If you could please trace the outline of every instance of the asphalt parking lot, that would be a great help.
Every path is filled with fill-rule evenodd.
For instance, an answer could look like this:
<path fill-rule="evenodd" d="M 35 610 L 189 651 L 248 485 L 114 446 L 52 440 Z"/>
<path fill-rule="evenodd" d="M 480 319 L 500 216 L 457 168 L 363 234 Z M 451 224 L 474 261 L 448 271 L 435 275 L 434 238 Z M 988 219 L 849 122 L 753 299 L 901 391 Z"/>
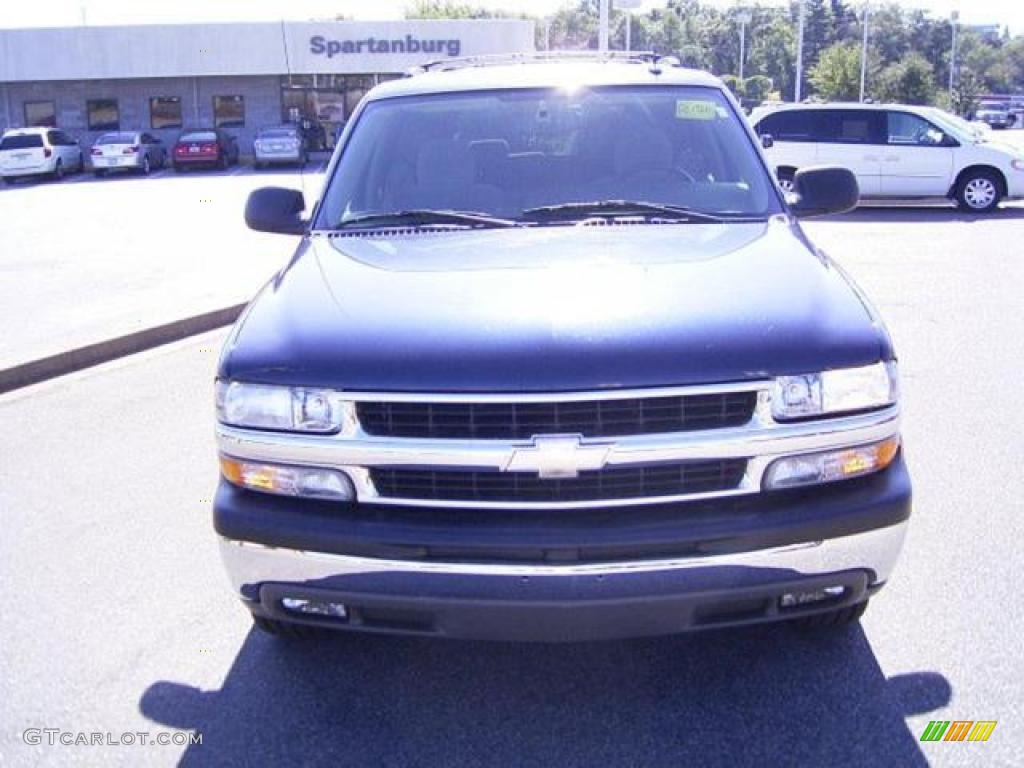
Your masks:
<path fill-rule="evenodd" d="M 0 337 L 0 369 L 204 312 L 247 301 L 288 256 L 280 240 L 249 232 L 241 221 L 246 197 L 252 189 L 266 185 L 283 185 L 305 190 L 310 205 L 318 193 L 327 157 L 320 157 L 301 169 L 290 166 L 256 169 L 242 164 L 223 171 L 197 169 L 178 174 L 168 168 L 154 171 L 150 176 L 121 172 L 97 179 L 90 172 L 72 175 L 59 182 L 31 179 L 0 187 L 0 320 L 7 332 Z"/>
<path fill-rule="evenodd" d="M 890 586 L 876 598 L 860 626 L 823 636 L 805 636 L 781 627 L 585 645 L 523 645 L 330 636 L 292 647 L 255 633 L 227 587 L 208 517 L 216 477 L 210 385 L 223 332 L 212 333 L 0 397 L 0 502 L 5 530 L 0 540 L 0 671 L 0 764 L 373 765 L 1018 765 L 1024 723 L 1021 597 L 1014 597 L 1024 516 L 1018 488 L 1024 431 L 1019 381 L 1024 365 L 1023 258 L 1024 206 L 1014 204 L 986 218 L 937 207 L 868 208 L 806 225 L 810 235 L 848 270 L 882 310 L 900 353 L 905 407 L 905 443 L 915 483 L 915 513 L 905 551 Z M 235 294 L 253 290 L 290 254 L 289 239 L 244 232 L 239 215 L 246 191 L 267 182 L 301 184 L 296 173 L 239 168 L 224 174 L 69 180 L 58 185 L 17 185 L 0 195 L 0 242 L 5 340 L 39 323 L 42 340 L 134 292 L 167 305 L 204 279 Z M 31 727 L 109 733 L 183 731 L 203 734 L 202 746 L 55 746 L 26 744 L 22 734 Z M 920 743 L 919 736 L 930 719 L 999 721 L 986 743 Z M 31 253 L 11 254 L 10 246 L 27 241 L 55 260 L 44 277 L 31 273 Z M 47 228 L 23 219 L 45 193 L 52 202 Z M 133 252 L 146 254 L 159 250 L 120 283 L 116 271 Z M 78 294 L 66 288 L 64 269 L 86 281 Z M 109 242 L 118 255 L 108 261 L 95 242 Z M 128 317 L 136 299 L 116 308 Z"/>

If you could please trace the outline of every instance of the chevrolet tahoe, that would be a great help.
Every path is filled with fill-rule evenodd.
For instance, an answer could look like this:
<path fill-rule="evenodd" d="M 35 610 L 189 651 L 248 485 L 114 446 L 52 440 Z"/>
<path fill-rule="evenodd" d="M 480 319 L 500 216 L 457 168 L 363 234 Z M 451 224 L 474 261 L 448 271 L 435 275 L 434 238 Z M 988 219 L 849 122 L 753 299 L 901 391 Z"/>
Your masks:
<path fill-rule="evenodd" d="M 352 116 L 329 164 L 321 196 L 308 215 L 300 191 L 262 188 L 250 195 L 245 218 L 252 229 L 300 236 L 295 253 L 243 311 L 224 345 L 215 387 L 220 474 L 212 517 L 232 586 L 260 629 L 291 637 L 313 628 L 447 637 L 564 641 L 663 634 L 774 621 L 821 629 L 855 621 L 892 572 L 909 519 L 911 488 L 900 440 L 897 364 L 892 342 L 876 311 L 843 270 L 807 238 L 799 218 L 849 210 L 859 199 L 856 178 L 846 168 L 802 167 L 787 194 L 775 182 L 759 141 L 721 80 L 652 55 L 448 60 L 372 89 Z"/>

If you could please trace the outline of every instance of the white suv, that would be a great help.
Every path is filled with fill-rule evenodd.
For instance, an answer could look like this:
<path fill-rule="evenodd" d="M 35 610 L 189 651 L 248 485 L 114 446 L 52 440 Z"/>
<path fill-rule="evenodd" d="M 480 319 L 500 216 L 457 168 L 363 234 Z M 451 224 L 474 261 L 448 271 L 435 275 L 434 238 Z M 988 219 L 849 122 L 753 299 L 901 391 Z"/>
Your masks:
<path fill-rule="evenodd" d="M 857 175 L 862 198 L 920 198 L 941 197 L 955 199 L 963 210 L 978 213 L 993 211 L 1002 199 L 1024 197 L 1024 151 L 977 136 L 934 108 L 897 105 L 847 104 L 802 104 L 756 109 L 750 118 L 755 129 L 767 147 L 766 152 L 783 189 L 791 189 L 795 171 L 808 166 L 826 164 L 847 167 Z"/>
<path fill-rule="evenodd" d="M 83 170 L 83 153 L 77 142 L 61 130 L 55 128 L 33 127 L 6 131 L 0 140 L 0 173 L 5 183 L 11 184 L 19 177 L 46 175 L 60 180 L 66 173 Z"/>

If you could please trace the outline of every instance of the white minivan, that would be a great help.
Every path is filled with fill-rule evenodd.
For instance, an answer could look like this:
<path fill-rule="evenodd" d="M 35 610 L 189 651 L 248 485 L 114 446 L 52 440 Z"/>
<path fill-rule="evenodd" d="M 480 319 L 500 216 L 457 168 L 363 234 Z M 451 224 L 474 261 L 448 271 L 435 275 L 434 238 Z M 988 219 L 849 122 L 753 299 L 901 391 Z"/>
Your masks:
<path fill-rule="evenodd" d="M 0 173 L 5 183 L 11 184 L 18 178 L 45 175 L 58 180 L 67 173 L 83 171 L 83 153 L 78 143 L 63 131 L 55 128 L 32 127 L 6 131 L 0 139 Z"/>
<path fill-rule="evenodd" d="M 796 170 L 815 165 L 839 165 L 850 169 L 857 177 L 862 198 L 947 198 L 956 200 L 962 209 L 975 213 L 990 212 L 1004 199 L 1024 197 L 1024 151 L 987 139 L 947 119 L 934 108 L 899 105 L 854 104 L 794 104 L 753 110 L 751 122 L 766 148 L 765 152 L 783 188 L 790 191 Z"/>

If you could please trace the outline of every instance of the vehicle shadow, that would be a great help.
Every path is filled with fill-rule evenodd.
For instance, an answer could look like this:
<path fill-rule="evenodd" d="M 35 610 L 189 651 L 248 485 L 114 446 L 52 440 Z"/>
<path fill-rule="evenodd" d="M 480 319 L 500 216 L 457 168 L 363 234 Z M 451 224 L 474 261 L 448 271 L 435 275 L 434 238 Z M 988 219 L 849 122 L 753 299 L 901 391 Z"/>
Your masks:
<path fill-rule="evenodd" d="M 191 746 L 182 758 L 182 765 L 302 764 L 307 765 L 691 765 L 927 765 L 916 736 L 908 730 L 904 718 L 945 706 L 951 699 L 951 684 L 938 672 L 917 672 L 886 679 L 862 630 L 858 626 L 823 635 L 804 635 L 780 626 L 648 640 L 560 645 L 488 643 L 399 638 L 325 635 L 305 642 L 287 643 L 250 631 L 219 691 L 203 691 L 182 683 L 161 681 L 151 684 L 139 700 L 141 713 L 160 725 L 202 733 L 202 744 Z"/>
<path fill-rule="evenodd" d="M 1005 220 L 1024 220 L 1024 207 L 1004 205 L 989 214 L 974 214 L 964 212 L 952 206 L 938 205 L 896 205 L 892 206 L 868 205 L 843 214 L 820 217 L 814 220 L 842 223 L 854 223 L 865 222 L 882 223 L 886 222 L 899 223 L 933 223 L 950 222 L 981 223 Z"/>

